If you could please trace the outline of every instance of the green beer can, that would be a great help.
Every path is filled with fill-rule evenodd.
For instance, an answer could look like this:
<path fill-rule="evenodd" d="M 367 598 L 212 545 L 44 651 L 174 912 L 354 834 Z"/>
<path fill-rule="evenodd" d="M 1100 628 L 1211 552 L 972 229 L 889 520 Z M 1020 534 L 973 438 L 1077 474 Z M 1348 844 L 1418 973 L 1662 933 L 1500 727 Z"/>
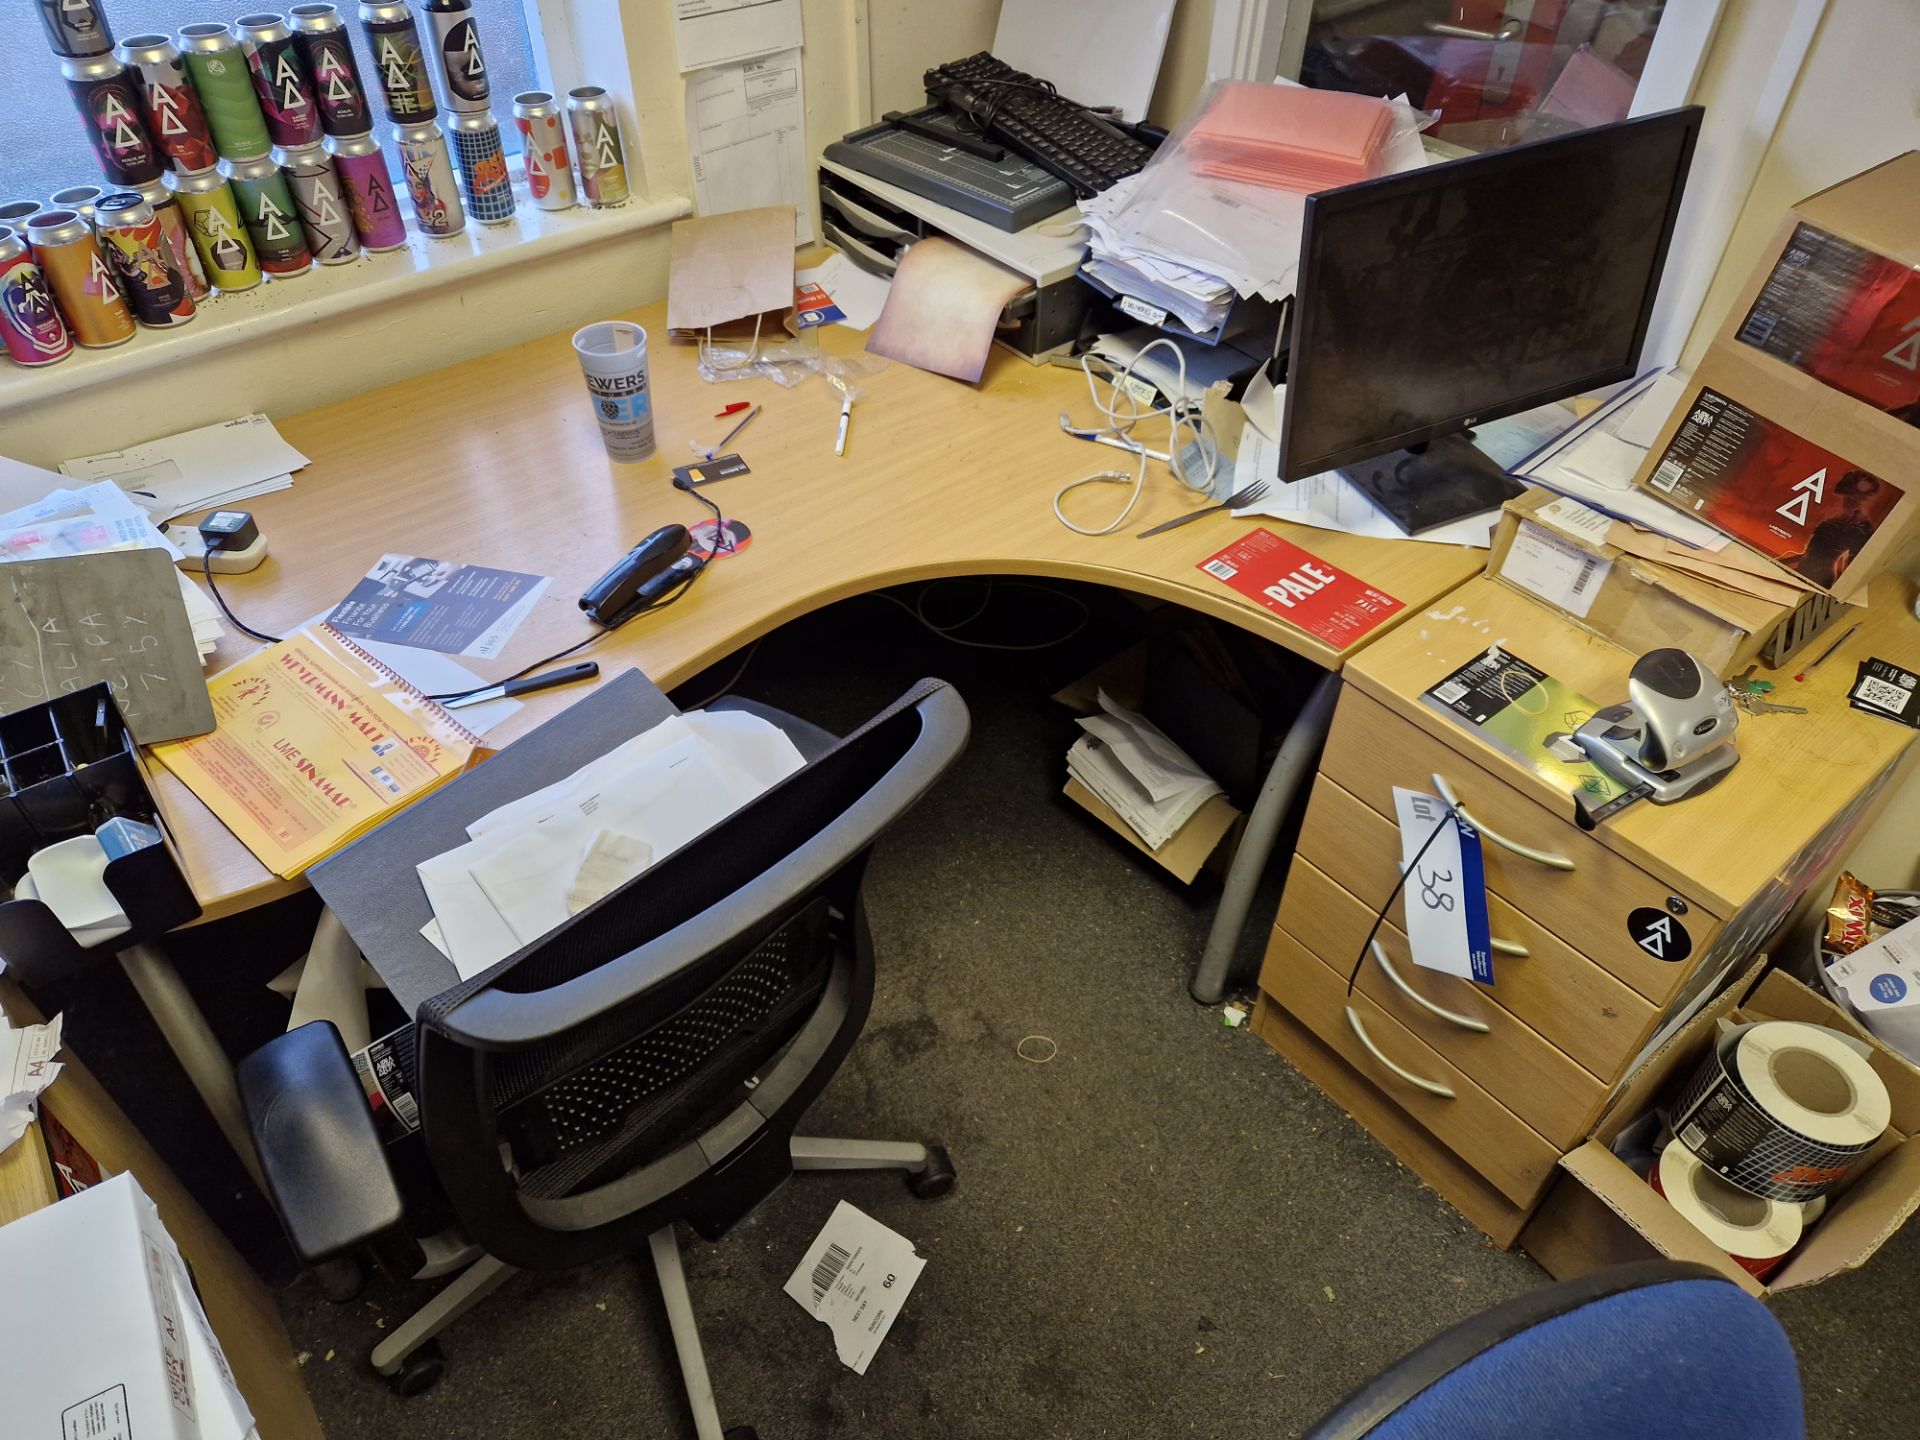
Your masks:
<path fill-rule="evenodd" d="M 226 160 L 222 162 L 239 214 L 251 239 L 261 269 L 271 276 L 285 278 L 307 273 L 312 267 L 312 256 L 292 193 L 278 164 L 270 156 L 246 161 Z"/>
<path fill-rule="evenodd" d="M 227 25 L 213 23 L 188 24 L 179 31 L 179 46 L 207 117 L 217 151 L 224 158 L 242 160 L 265 156 L 272 147 L 266 124 L 251 78 L 246 57 Z"/>
<path fill-rule="evenodd" d="M 263 276 L 229 183 L 217 170 L 168 177 L 184 216 L 188 232 L 211 283 L 221 292 L 243 291 L 258 285 Z"/>

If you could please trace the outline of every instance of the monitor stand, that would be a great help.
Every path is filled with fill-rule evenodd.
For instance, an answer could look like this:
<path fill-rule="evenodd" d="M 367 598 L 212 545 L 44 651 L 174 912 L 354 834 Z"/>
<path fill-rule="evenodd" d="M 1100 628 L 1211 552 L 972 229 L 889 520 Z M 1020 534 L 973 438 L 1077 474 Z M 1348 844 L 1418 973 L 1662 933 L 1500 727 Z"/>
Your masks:
<path fill-rule="evenodd" d="M 1500 464 L 1473 445 L 1463 433 L 1442 437 L 1412 449 L 1403 449 L 1340 468 L 1340 473 L 1354 484 L 1406 533 L 1415 534 L 1491 509 L 1524 492 L 1526 486 L 1508 476 Z"/>

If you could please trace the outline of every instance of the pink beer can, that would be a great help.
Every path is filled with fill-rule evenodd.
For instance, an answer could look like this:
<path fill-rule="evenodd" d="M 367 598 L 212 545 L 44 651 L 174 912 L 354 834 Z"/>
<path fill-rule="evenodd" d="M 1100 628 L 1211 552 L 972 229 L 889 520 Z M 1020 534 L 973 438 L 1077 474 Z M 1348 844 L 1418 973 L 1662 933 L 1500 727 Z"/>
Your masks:
<path fill-rule="evenodd" d="M 50 286 L 23 237 L 10 228 L 0 227 L 0 339 L 14 362 L 35 368 L 57 362 L 71 353 L 74 345 Z"/>
<path fill-rule="evenodd" d="M 370 134 L 352 137 L 327 137 L 325 144 L 331 154 L 363 247 L 371 253 L 396 249 L 406 244 L 406 226 L 379 141 Z"/>

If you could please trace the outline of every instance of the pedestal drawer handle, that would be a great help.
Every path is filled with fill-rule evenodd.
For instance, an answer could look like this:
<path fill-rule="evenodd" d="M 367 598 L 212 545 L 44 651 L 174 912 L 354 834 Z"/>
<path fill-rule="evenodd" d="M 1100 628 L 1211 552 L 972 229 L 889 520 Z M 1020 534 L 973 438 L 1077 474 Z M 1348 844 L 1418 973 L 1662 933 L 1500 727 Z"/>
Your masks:
<path fill-rule="evenodd" d="M 1525 945 L 1518 942 L 1506 940 L 1496 937 L 1492 937 L 1490 942 L 1491 948 L 1495 953 L 1524 958 L 1530 956 L 1530 951 Z"/>
<path fill-rule="evenodd" d="M 1398 990 L 1419 1007 L 1440 1018 L 1469 1031 L 1483 1034 L 1490 1033 L 1490 1028 L 1485 1022 L 1446 1008 L 1414 989 L 1401 975 L 1391 962 L 1379 941 L 1376 939 L 1370 942 L 1371 953 L 1382 971 Z"/>
<path fill-rule="evenodd" d="M 1563 855 L 1530 847 L 1501 835 L 1470 815 L 1445 778 L 1436 771 L 1431 777 L 1442 798 L 1460 815 L 1469 821 L 1485 840 L 1522 857 L 1548 867 L 1570 872 L 1576 868 L 1573 860 Z"/>
<path fill-rule="evenodd" d="M 1359 1015 L 1351 1006 L 1345 1008 L 1345 1015 L 1351 1029 L 1362 1045 L 1388 1070 L 1407 1083 L 1437 1097 L 1450 1100 L 1456 1098 L 1455 1091 L 1443 1084 L 1426 1079 L 1404 1068 L 1386 1056 L 1371 1039 Z"/>

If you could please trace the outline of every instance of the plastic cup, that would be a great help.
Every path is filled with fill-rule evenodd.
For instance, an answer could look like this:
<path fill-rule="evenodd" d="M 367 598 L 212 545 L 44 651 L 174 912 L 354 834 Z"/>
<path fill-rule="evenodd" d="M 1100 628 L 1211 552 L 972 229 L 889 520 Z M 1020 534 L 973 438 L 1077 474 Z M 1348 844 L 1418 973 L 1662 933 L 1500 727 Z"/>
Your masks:
<path fill-rule="evenodd" d="M 635 463 L 651 457 L 655 450 L 646 330 L 630 321 L 599 322 L 578 330 L 572 339 L 609 458 L 618 463 Z"/>

